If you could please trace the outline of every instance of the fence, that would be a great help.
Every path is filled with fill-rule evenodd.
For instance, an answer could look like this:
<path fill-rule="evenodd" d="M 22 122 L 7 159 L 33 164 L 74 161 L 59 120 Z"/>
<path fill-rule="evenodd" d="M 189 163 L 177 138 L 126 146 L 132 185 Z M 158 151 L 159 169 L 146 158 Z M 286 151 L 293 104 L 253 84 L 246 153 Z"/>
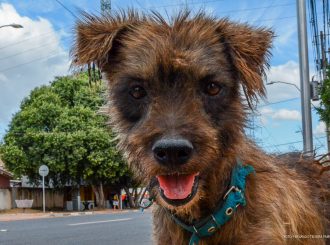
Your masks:
<path fill-rule="evenodd" d="M 18 188 L 14 187 L 16 188 L 12 188 L 12 196 L 14 200 L 22 200 L 26 199 L 33 200 L 33 203 L 32 208 L 42 208 L 43 203 L 42 190 L 41 188 Z M 60 190 L 48 189 L 46 189 L 45 192 L 46 205 L 46 209 L 54 209 L 58 208 L 62 209 L 65 207 L 64 204 L 64 192 Z M 14 209 L 17 205 L 13 202 L 12 201 Z"/>
<path fill-rule="evenodd" d="M 11 198 L 11 194 L 9 189 L 0 189 L 0 210 L 9 209 L 11 208 L 12 199 Z"/>

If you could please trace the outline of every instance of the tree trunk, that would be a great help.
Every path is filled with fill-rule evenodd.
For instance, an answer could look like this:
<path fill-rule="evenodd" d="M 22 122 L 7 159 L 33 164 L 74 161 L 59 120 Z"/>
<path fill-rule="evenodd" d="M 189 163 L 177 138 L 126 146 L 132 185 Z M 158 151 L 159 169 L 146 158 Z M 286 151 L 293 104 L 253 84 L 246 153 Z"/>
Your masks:
<path fill-rule="evenodd" d="M 100 208 L 104 209 L 105 207 L 105 200 L 103 188 L 103 184 L 101 183 L 100 182 L 99 191 L 100 198 L 99 203 L 99 208 Z"/>
<path fill-rule="evenodd" d="M 99 186 L 92 185 L 92 189 L 93 191 L 95 196 L 96 202 L 97 207 L 101 209 L 105 208 L 105 199 L 103 189 L 103 185 L 101 182 Z"/>
<path fill-rule="evenodd" d="M 145 193 L 147 188 L 141 188 L 139 192 L 138 193 L 136 188 L 136 197 L 135 201 L 136 207 L 139 207 L 139 202 L 142 196 L 142 199 Z"/>
<path fill-rule="evenodd" d="M 94 186 L 96 185 L 92 185 L 92 189 L 95 196 L 95 201 L 97 206 L 98 205 L 100 197 L 99 198 L 99 194 L 96 187 Z"/>
<path fill-rule="evenodd" d="M 131 208 L 135 208 L 135 203 L 133 199 L 132 193 L 129 192 L 129 188 L 128 187 L 124 187 L 124 189 L 127 195 L 130 207 Z"/>
<path fill-rule="evenodd" d="M 145 194 L 147 190 L 147 188 L 144 188 L 142 193 L 143 194 L 139 195 L 144 197 Z"/>
<path fill-rule="evenodd" d="M 132 192 L 129 192 L 129 188 L 128 187 L 124 187 L 124 189 L 128 197 L 129 204 L 131 208 L 138 208 L 139 206 L 139 202 L 141 198 L 142 197 L 143 197 L 146 192 L 147 188 L 140 188 L 142 189 L 138 192 L 137 188 L 133 188 Z M 133 195 L 134 193 L 134 197 L 133 199 Z"/>

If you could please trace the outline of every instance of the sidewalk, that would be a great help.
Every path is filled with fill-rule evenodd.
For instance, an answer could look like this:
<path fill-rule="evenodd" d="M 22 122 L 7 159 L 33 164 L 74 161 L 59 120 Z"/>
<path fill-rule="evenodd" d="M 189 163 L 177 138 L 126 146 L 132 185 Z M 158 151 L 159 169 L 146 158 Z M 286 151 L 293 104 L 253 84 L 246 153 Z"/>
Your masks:
<path fill-rule="evenodd" d="M 48 212 L 44 213 L 38 210 L 28 209 L 26 209 L 23 213 L 23 210 L 19 209 L 11 209 L 13 210 L 8 210 L 4 212 L 0 213 L 0 222 L 16 221 L 21 220 L 26 220 L 37 219 L 48 218 L 65 217 L 70 216 L 89 215 L 98 214 L 121 213 L 125 212 L 134 211 L 138 212 L 138 210 L 134 209 L 115 210 L 109 209 L 102 210 L 98 211 L 83 211 L 77 212 L 79 211 L 73 212 Z"/>

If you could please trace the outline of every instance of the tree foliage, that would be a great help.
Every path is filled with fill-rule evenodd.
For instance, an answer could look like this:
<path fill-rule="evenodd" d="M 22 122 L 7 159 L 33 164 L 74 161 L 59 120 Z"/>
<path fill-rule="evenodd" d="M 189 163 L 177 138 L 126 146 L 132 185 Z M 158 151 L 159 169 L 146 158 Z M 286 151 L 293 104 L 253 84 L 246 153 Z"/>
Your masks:
<path fill-rule="evenodd" d="M 47 180 L 52 182 L 52 186 L 59 187 L 69 184 L 74 185 L 83 182 L 93 185 L 102 185 L 118 183 L 128 172 L 127 166 L 115 148 L 114 135 L 106 126 L 107 118 L 97 112 L 104 103 L 105 86 L 96 82 L 90 85 L 86 74 L 80 74 L 75 76 L 58 77 L 50 85 L 39 87 L 33 90 L 29 96 L 22 101 L 19 112 L 14 115 L 10 124 L 9 129 L 0 148 L 1 157 L 8 169 L 14 173 L 16 177 L 28 176 L 31 182 L 37 184 L 40 179 L 38 169 L 40 165 L 46 164 L 50 170 Z"/>
<path fill-rule="evenodd" d="M 321 120 L 325 122 L 328 125 L 330 125 L 330 70 L 328 66 L 327 73 L 327 79 L 325 79 L 322 86 L 320 90 L 320 97 L 321 101 L 320 106 L 321 107 L 317 108 L 317 112 L 319 113 Z"/>

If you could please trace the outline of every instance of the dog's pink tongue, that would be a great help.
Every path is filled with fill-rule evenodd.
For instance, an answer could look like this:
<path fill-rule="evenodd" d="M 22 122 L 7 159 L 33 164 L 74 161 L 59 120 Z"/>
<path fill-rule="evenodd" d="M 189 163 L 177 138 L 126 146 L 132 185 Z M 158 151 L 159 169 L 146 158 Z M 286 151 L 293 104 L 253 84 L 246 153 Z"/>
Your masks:
<path fill-rule="evenodd" d="M 184 199 L 189 196 L 189 195 L 192 191 L 193 183 L 194 185 L 194 179 L 197 174 L 191 174 L 189 175 L 163 175 L 157 176 L 160 186 L 163 191 L 165 196 L 170 199 Z"/>

